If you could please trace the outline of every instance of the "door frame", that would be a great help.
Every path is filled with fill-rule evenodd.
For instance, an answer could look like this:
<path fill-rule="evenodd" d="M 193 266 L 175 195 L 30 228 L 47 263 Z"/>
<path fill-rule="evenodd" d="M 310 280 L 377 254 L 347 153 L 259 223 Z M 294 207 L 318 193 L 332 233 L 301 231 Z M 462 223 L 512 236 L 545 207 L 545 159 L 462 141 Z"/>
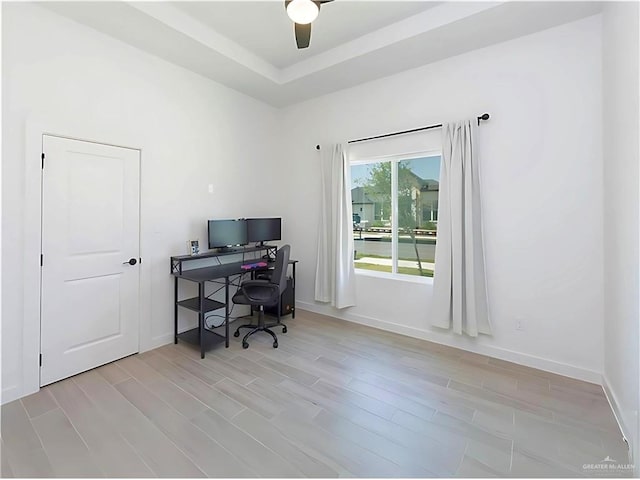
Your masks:
<path fill-rule="evenodd" d="M 149 152 L 132 134 L 112 124 L 102 126 L 94 124 L 90 125 L 56 119 L 31 118 L 26 120 L 25 131 L 25 172 L 24 215 L 23 302 L 22 385 L 11 397 L 20 398 L 40 390 L 40 370 L 39 359 L 41 340 L 41 296 L 42 292 L 40 259 L 42 236 L 42 178 L 41 157 L 43 146 L 43 136 L 47 135 L 115 146 L 138 150 L 140 159 L 139 212 L 139 244 L 140 258 L 144 259 L 142 182 L 144 170 L 143 166 L 145 158 Z M 150 292 L 143 287 L 150 284 L 147 278 L 149 273 L 143 261 L 140 265 L 138 314 L 139 324 L 139 352 L 149 349 L 150 339 Z M 4 402 L 14 399 L 3 398 Z"/>

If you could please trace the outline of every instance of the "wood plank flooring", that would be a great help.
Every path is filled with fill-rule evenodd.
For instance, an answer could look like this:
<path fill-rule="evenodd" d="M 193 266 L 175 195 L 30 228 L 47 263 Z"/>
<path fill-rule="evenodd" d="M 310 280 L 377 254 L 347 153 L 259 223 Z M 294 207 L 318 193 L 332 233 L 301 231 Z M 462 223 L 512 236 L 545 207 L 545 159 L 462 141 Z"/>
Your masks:
<path fill-rule="evenodd" d="M 601 387 L 484 356 L 341 321 L 299 310 L 295 320 L 288 319 L 288 334 L 279 335 L 279 349 L 273 349 L 269 335 L 253 335 L 248 350 L 241 349 L 240 340 L 233 338 L 229 349 L 218 348 L 201 360 L 195 348 L 187 344 L 169 345 L 113 363 L 45 387 L 37 393 L 2 407 L 1 473 L 3 477 L 271 477 L 283 478 L 386 477 L 561 477 L 603 476 L 601 472 L 585 469 L 584 465 L 601 463 L 607 456 L 621 464 L 629 463 L 628 452 Z"/>

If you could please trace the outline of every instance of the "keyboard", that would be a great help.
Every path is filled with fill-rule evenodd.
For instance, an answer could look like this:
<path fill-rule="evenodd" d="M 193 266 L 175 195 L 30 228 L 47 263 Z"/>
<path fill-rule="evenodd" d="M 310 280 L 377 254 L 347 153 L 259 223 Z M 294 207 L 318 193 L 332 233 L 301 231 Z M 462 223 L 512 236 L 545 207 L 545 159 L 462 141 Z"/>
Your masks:
<path fill-rule="evenodd" d="M 241 265 L 241 269 L 246 270 L 251 270 L 259 268 L 263 268 L 267 266 L 267 262 L 263 261 L 259 261 L 259 262 L 245 264 Z"/>

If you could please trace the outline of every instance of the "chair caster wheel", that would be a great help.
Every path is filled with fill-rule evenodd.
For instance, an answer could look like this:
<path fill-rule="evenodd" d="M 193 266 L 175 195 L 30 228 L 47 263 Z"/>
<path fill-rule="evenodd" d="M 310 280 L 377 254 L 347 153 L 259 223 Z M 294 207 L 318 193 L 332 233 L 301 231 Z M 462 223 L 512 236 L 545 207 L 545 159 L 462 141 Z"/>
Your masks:
<path fill-rule="evenodd" d="M 245 349 L 246 349 L 250 346 L 249 345 L 247 342 L 243 342 L 242 344 L 242 348 Z"/>
<path fill-rule="evenodd" d="M 273 348 L 278 348 L 278 343 L 277 341 L 273 343 Z"/>
<path fill-rule="evenodd" d="M 287 327 L 285 326 L 284 325 L 282 331 L 283 335 L 285 333 L 287 333 Z"/>
<path fill-rule="evenodd" d="M 233 335 L 235 336 L 233 337 L 239 337 L 240 334 L 239 331 L 236 330 Z"/>

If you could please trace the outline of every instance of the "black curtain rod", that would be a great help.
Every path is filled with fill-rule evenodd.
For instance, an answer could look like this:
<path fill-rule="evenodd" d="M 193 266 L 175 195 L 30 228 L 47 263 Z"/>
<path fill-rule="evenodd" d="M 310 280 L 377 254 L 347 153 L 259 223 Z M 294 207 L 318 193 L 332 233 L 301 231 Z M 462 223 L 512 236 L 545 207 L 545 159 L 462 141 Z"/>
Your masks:
<path fill-rule="evenodd" d="M 437 124 L 413 129 L 396 132 L 380 135 L 348 141 L 349 144 L 354 143 L 383 138 L 393 136 L 410 133 L 442 127 L 442 124 Z M 488 120 L 491 116 L 487 113 L 485 113 L 477 117 L 478 125 L 479 125 L 481 120 L 484 121 Z"/>

